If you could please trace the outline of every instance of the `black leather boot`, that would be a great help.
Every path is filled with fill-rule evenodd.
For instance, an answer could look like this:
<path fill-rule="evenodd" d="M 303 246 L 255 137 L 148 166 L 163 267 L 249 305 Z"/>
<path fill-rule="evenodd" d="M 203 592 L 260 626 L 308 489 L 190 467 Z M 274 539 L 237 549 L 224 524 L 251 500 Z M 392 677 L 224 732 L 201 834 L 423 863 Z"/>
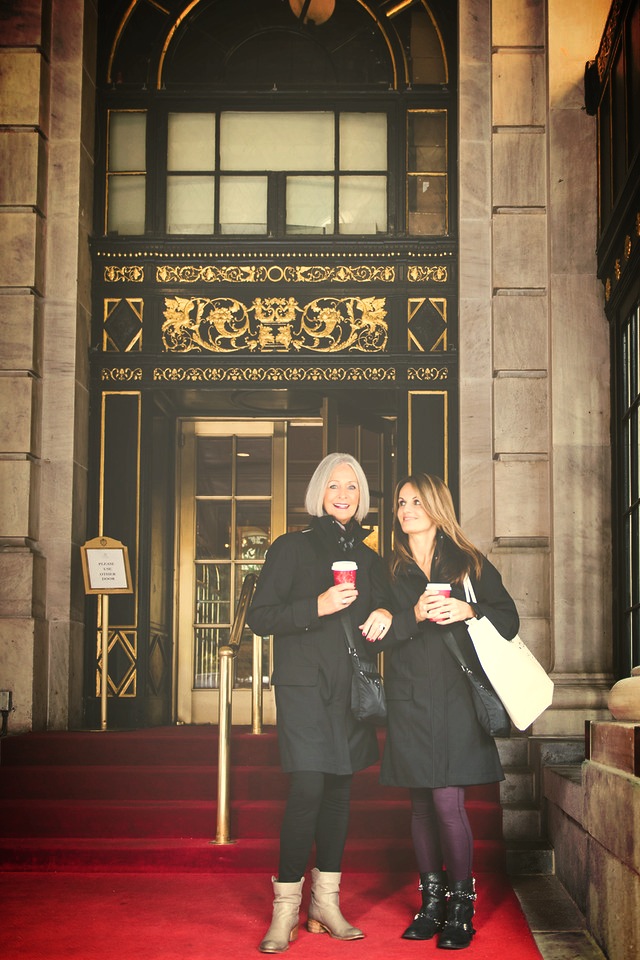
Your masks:
<path fill-rule="evenodd" d="M 462 881 L 457 881 L 450 885 L 449 892 L 449 897 L 446 908 L 446 920 L 438 941 L 438 947 L 445 949 L 462 949 L 468 947 L 475 932 L 471 922 L 474 913 L 475 889 L 475 882 L 473 878 L 469 878 Z"/>
<path fill-rule="evenodd" d="M 422 894 L 422 906 L 412 922 L 402 935 L 404 939 L 419 940 L 429 940 L 442 928 L 445 918 L 446 896 L 446 874 L 442 872 L 431 872 L 429 873 L 420 873 L 420 883 L 418 888 Z"/>

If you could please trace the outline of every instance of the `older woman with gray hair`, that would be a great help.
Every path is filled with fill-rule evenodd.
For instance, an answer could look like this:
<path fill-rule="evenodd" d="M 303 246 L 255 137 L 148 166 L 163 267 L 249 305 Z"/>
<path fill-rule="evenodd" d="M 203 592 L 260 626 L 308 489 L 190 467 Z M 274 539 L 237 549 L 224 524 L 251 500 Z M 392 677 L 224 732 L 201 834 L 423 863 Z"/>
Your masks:
<path fill-rule="evenodd" d="M 387 579 L 381 558 L 363 542 L 367 534 L 360 525 L 369 511 L 369 486 L 360 464 L 349 454 L 337 453 L 325 457 L 311 476 L 304 503 L 311 520 L 307 529 L 282 535 L 269 548 L 247 619 L 254 633 L 274 636 L 274 667 L 272 679 L 276 694 L 278 738 L 282 768 L 291 775 L 289 793 L 281 827 L 278 875 L 272 878 L 274 895 L 272 922 L 258 949 L 266 953 L 284 952 L 297 935 L 304 874 L 315 842 L 315 861 L 307 926 L 310 933 L 327 933 L 339 940 L 359 940 L 365 934 L 344 919 L 339 904 L 342 859 L 348 826 L 352 774 L 375 763 L 379 757 L 375 726 L 355 720 L 350 712 L 351 668 L 341 616 L 346 610 L 361 657 L 372 659 L 371 647 L 362 639 L 379 639 L 359 631 L 373 608 L 386 608 Z M 332 562 L 347 559 L 357 563 L 357 583 L 333 583 Z"/>

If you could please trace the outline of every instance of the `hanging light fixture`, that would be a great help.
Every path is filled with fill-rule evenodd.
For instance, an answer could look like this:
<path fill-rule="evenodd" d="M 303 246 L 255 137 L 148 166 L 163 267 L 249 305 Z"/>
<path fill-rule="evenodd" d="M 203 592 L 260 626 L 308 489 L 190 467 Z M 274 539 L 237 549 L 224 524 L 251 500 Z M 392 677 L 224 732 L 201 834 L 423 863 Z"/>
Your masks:
<path fill-rule="evenodd" d="M 298 19 L 305 23 L 311 22 L 318 26 L 327 21 L 333 13 L 335 8 L 335 0 L 289 0 L 290 7 Z"/>

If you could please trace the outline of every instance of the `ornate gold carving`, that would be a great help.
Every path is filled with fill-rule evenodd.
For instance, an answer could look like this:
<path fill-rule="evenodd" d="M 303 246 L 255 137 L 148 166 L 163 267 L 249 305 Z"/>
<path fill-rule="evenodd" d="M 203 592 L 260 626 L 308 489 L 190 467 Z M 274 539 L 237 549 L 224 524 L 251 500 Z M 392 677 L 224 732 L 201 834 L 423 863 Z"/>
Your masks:
<path fill-rule="evenodd" d="M 632 247 L 632 243 L 631 238 L 628 234 L 625 238 L 624 249 L 624 257 L 625 261 L 628 261 L 631 255 Z"/>
<path fill-rule="evenodd" d="M 121 367 L 119 368 L 103 368 L 101 371 L 101 381 L 125 382 L 142 381 L 142 368 L 127 368 Z"/>
<path fill-rule="evenodd" d="M 355 367 L 351 368 L 337 367 L 293 368 L 289 367 L 251 368 L 183 368 L 155 367 L 153 374 L 154 381 L 177 382 L 251 382 L 256 383 L 268 381 L 273 382 L 299 383 L 306 382 L 349 382 L 362 381 L 373 382 L 396 381 L 396 368 L 373 367 L 365 368 Z"/>
<path fill-rule="evenodd" d="M 423 266 L 413 265 L 408 267 L 407 277 L 410 282 L 432 282 L 443 283 L 448 281 L 448 267 L 443 265 L 429 266 Z"/>
<path fill-rule="evenodd" d="M 164 348 L 169 352 L 183 353 L 197 351 L 228 353 L 244 350 L 261 353 L 297 351 L 324 353 L 351 350 L 372 353 L 384 351 L 387 343 L 388 326 L 386 322 L 385 299 L 349 297 L 341 299 L 320 297 L 301 308 L 295 298 L 256 298 L 250 307 L 232 298 L 209 299 L 208 298 L 166 298 L 162 334 Z"/>
<path fill-rule="evenodd" d="M 612 287 L 610 278 L 607 278 L 605 285 L 605 298 L 607 302 L 609 301 L 611 294 L 611 287 Z"/>
<path fill-rule="evenodd" d="M 425 381 L 444 380 L 448 379 L 448 368 L 444 367 L 439 368 L 435 367 L 426 368 L 410 367 L 407 372 L 407 379 L 411 381 L 414 380 Z"/>
<path fill-rule="evenodd" d="M 142 265 L 118 266 L 111 265 L 104 268 L 104 278 L 106 282 L 143 282 L 144 278 L 144 268 Z"/>
<path fill-rule="evenodd" d="M 621 259 L 617 258 L 614 265 L 614 270 L 616 281 L 620 281 L 621 271 L 621 265 L 620 260 Z"/>
<path fill-rule="evenodd" d="M 216 283 L 295 282 L 308 283 L 331 282 L 394 282 L 396 277 L 395 267 L 391 266 L 362 264 L 354 266 L 340 265 L 333 266 L 317 265 L 284 265 L 274 264 L 267 266 L 254 264 L 245 266 L 235 264 L 223 266 L 209 265 L 205 266 L 189 265 L 164 265 L 156 267 L 156 282 L 161 283 Z"/>
<path fill-rule="evenodd" d="M 640 212 L 636 214 L 636 233 L 639 237 L 640 235 Z"/>

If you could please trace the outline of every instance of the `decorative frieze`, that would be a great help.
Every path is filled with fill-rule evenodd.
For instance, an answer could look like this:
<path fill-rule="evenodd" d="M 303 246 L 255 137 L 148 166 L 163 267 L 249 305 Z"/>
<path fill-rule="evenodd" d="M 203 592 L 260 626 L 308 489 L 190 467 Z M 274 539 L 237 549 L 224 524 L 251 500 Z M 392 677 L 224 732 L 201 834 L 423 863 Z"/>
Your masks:
<path fill-rule="evenodd" d="M 387 345 L 388 330 L 386 321 L 385 298 L 320 298 L 301 307 L 295 298 L 255 298 L 249 306 L 233 298 L 206 299 L 208 298 L 165 298 L 164 322 L 162 328 L 162 341 L 165 351 L 175 353 L 201 352 L 231 353 L 244 350 L 261 353 L 276 352 L 302 352 L 327 353 L 348 350 L 372 353 L 384 351 Z"/>
<path fill-rule="evenodd" d="M 246 265 L 237 264 L 220 266 L 190 264 L 188 265 L 163 265 L 156 267 L 156 282 L 162 284 L 173 283 L 311 283 L 332 282 L 345 283 L 349 282 L 364 283 L 378 282 L 391 283 L 396 279 L 395 267 L 387 265 L 375 265 L 363 264 L 352 266 L 343 264 L 332 266 L 319 264 L 309 265 L 254 264 Z M 442 269 L 446 272 L 446 268 L 424 268 L 428 269 Z"/>
<path fill-rule="evenodd" d="M 156 367 L 153 372 L 153 381 L 176 383 L 218 383 L 229 382 L 262 383 L 266 382 L 301 383 L 393 382 L 396 378 L 396 370 L 392 367 L 315 367 L 311 368 L 295 367 L 235 367 L 231 368 L 211 367 L 194 367 L 188 368 L 166 367 Z"/>

